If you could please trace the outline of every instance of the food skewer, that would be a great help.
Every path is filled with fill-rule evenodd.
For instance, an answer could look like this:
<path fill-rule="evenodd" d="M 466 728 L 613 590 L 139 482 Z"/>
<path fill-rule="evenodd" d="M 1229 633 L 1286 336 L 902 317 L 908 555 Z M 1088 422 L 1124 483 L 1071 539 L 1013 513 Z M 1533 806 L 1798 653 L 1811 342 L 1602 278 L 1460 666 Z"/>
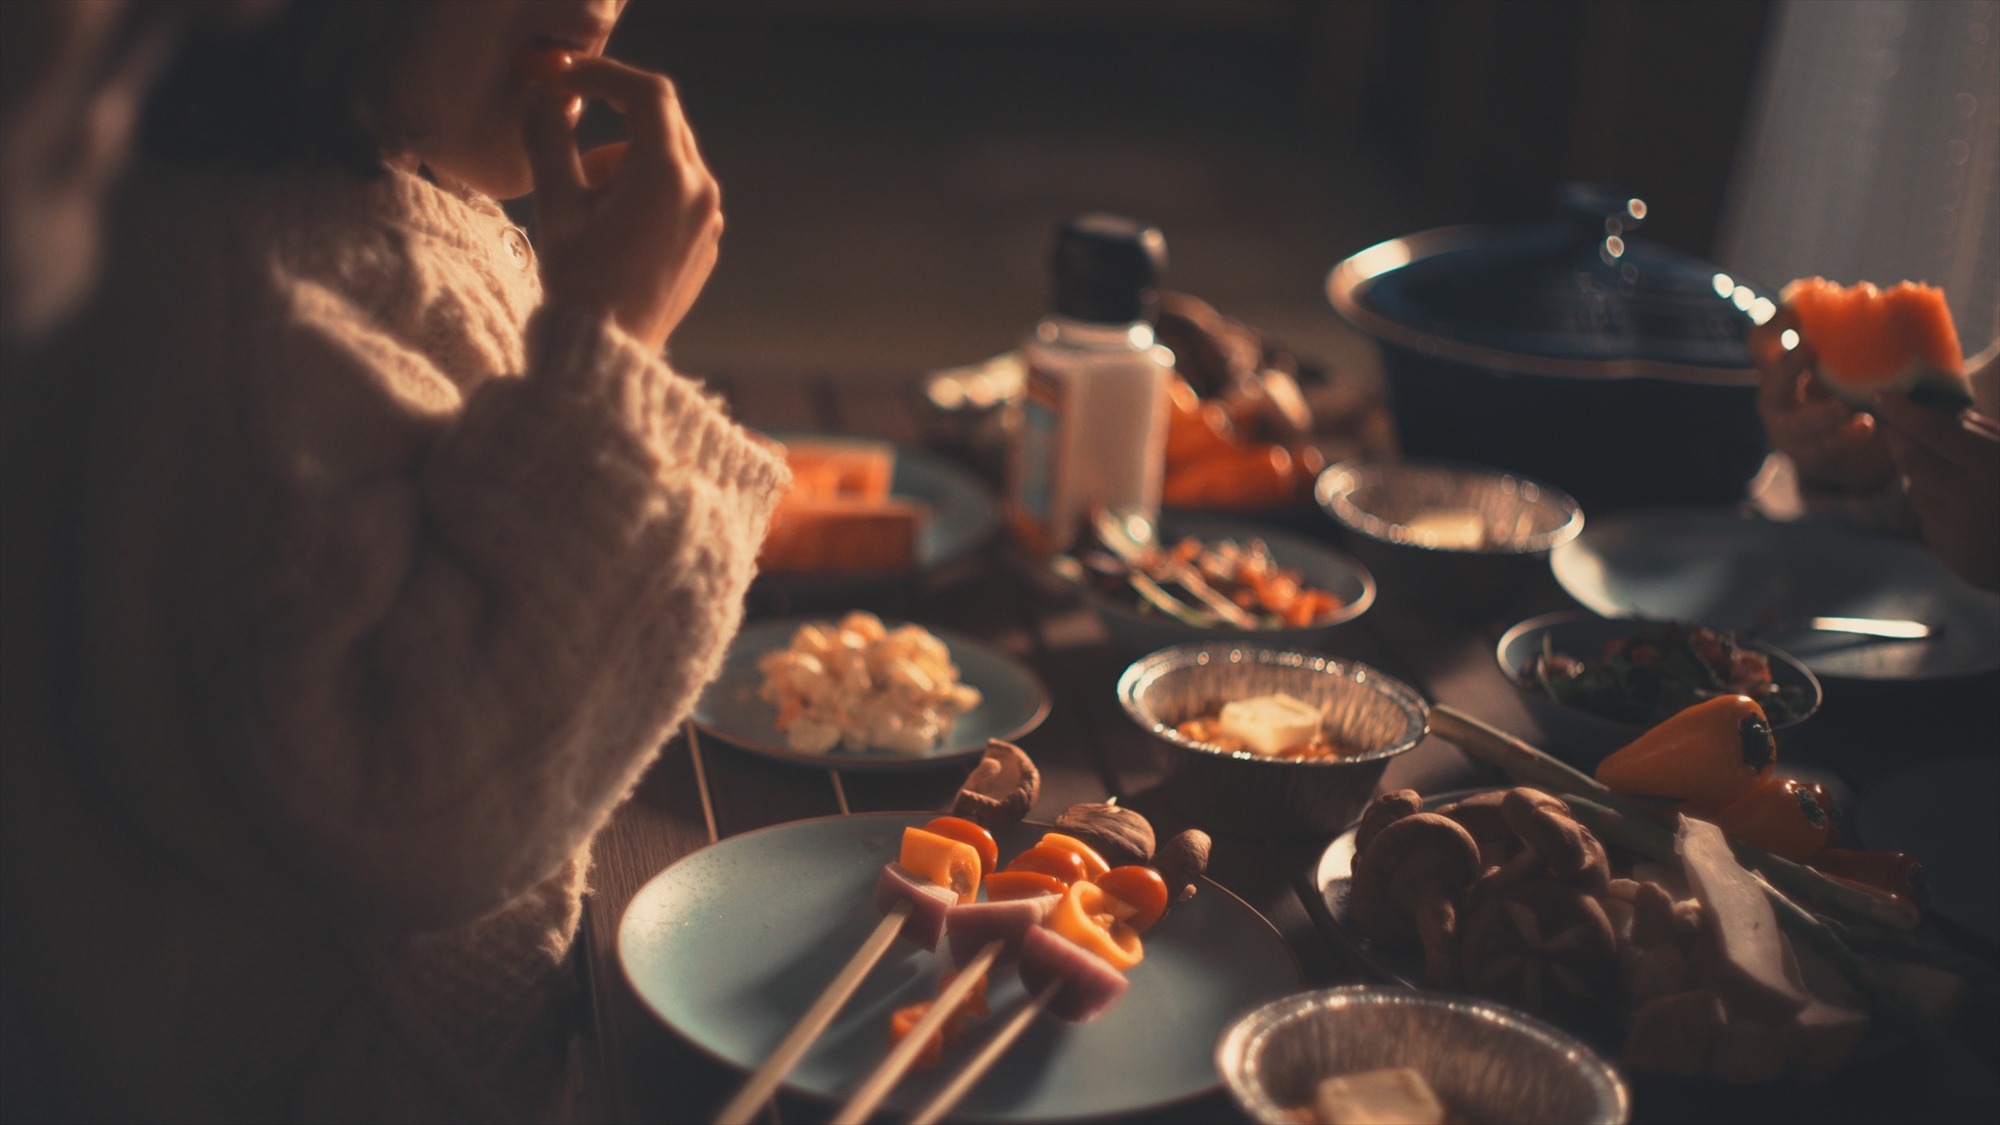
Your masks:
<path fill-rule="evenodd" d="M 933 1035 L 940 1032 L 973 987 L 981 981 L 1005 945 L 1004 941 L 995 939 L 988 942 L 942 991 L 930 1008 L 861 1085 L 833 1119 L 833 1125 L 861 1125 L 913 1065 Z"/>
<path fill-rule="evenodd" d="M 957 1104 L 1048 1007 L 1063 984 L 1060 979 L 1050 982 L 1012 1017 L 960 1070 L 942 1090 L 912 1116 L 910 1125 L 931 1125 L 939 1120 Z"/>
<path fill-rule="evenodd" d="M 876 964 L 896 940 L 914 907 L 906 898 L 897 902 L 883 917 L 880 923 L 788 1034 L 716 1118 L 717 1125 L 746 1125 L 808 1050 Z"/>
<path fill-rule="evenodd" d="M 747 1125 L 827 1027 L 880 959 L 913 922 L 919 899 L 929 896 L 908 873 L 891 864 L 876 885 L 876 897 L 885 917 L 772 1053 L 717 1116 L 715 1125 Z M 961 813 L 988 824 L 1019 821 L 1039 794 L 1039 772 L 1021 749 L 999 740 L 991 740 L 980 763 L 954 802 L 954 815 Z M 924 917 L 914 919 L 927 933 L 911 936 L 920 944 L 934 949 L 941 934 L 944 908 L 941 904 L 934 914 L 927 902 Z M 967 988 L 977 974 L 961 974 Z M 833 773 L 838 793 L 838 775 Z"/>

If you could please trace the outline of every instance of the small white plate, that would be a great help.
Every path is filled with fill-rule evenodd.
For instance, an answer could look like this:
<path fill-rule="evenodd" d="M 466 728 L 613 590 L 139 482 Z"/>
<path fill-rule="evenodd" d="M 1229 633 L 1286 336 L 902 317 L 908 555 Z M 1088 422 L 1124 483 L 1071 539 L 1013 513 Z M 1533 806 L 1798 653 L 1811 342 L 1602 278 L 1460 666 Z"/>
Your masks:
<path fill-rule="evenodd" d="M 821 755 L 793 749 L 776 726 L 777 708 L 758 697 L 764 678 L 755 665 L 763 654 L 786 647 L 799 626 L 809 621 L 834 621 L 839 615 L 764 620 L 744 627 L 732 645 L 720 675 L 705 690 L 692 713 L 695 726 L 705 734 L 769 757 L 802 764 L 846 770 L 891 770 L 927 767 L 980 754 L 990 738 L 1014 741 L 1040 725 L 1050 711 L 1050 695 L 1033 672 L 1021 664 L 969 638 L 940 628 L 928 630 L 946 644 L 961 681 L 979 690 L 983 698 L 979 706 L 959 717 L 951 735 L 925 754 L 907 754 L 872 747 L 853 752 L 839 747 Z"/>

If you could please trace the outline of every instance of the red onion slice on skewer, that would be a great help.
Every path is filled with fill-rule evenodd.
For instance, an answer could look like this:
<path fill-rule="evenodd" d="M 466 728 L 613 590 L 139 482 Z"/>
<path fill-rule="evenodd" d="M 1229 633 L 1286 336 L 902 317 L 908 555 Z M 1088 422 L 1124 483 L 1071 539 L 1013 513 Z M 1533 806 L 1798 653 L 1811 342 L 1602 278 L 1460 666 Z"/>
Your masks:
<path fill-rule="evenodd" d="M 945 930 L 947 912 L 958 903 L 958 896 L 948 888 L 938 886 L 912 874 L 898 863 L 886 864 L 874 892 L 875 905 L 885 914 L 899 901 L 909 901 L 912 906 L 911 914 L 900 932 L 900 936 L 927 950 L 935 950 Z"/>
<path fill-rule="evenodd" d="M 1038 926 L 1026 931 L 1020 953 L 1020 971 L 1022 982 L 1031 994 L 1038 994 L 1045 986 L 1058 979 L 1064 982 L 1049 1004 L 1049 1012 L 1059 1019 L 1077 1023 L 1088 1022 L 1109 1010 L 1129 987 L 1127 978 L 1102 959 L 1047 929 Z"/>
<path fill-rule="evenodd" d="M 1038 926 L 1061 900 L 1056 894 L 1033 898 L 996 902 L 983 902 L 953 906 L 946 914 L 947 935 L 954 963 L 962 966 L 973 957 L 990 941 L 998 939 L 1006 942 L 998 958 L 1002 963 L 1018 957 L 1025 933 Z"/>

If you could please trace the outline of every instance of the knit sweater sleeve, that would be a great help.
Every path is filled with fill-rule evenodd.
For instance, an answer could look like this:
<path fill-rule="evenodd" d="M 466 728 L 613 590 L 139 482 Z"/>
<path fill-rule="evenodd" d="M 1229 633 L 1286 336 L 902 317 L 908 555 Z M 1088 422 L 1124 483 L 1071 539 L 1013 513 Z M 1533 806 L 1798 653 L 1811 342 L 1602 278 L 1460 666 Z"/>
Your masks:
<path fill-rule="evenodd" d="M 489 379 L 454 406 L 448 381 L 329 294 L 300 297 L 255 368 L 237 376 L 238 514 L 218 537 L 210 584 L 195 600 L 221 627 L 191 621 L 184 633 L 220 650 L 188 655 L 224 672 L 205 679 L 212 757 L 247 784 L 264 829 L 310 880 L 352 911 L 393 927 L 431 928 L 479 917 L 549 875 L 599 828 L 714 673 L 736 626 L 770 509 L 788 479 L 782 462 L 750 440 L 709 398 L 603 319 L 571 309 L 543 308 L 528 329 L 526 376 Z"/>

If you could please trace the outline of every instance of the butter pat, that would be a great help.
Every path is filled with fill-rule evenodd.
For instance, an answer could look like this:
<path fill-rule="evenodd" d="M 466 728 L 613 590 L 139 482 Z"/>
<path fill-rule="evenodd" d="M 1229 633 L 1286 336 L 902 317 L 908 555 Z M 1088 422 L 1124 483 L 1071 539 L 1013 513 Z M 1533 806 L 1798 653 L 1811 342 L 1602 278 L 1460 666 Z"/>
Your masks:
<path fill-rule="evenodd" d="M 1468 509 L 1426 509 L 1406 523 L 1411 542 L 1423 547 L 1443 549 L 1476 550 L 1484 546 L 1486 537 L 1484 522 L 1479 512 Z"/>
<path fill-rule="evenodd" d="M 1446 1119 L 1444 1106 L 1421 1073 L 1411 1067 L 1377 1070 L 1324 1079 L 1318 1087 L 1315 1109 L 1321 1122 L 1331 1125 L 1375 1125 L 1443 1125 Z"/>
<path fill-rule="evenodd" d="M 1277 694 L 1229 703 L 1222 707 L 1219 718 L 1219 733 L 1241 740 L 1250 752 L 1273 757 L 1285 750 L 1311 741 L 1318 732 L 1325 712 L 1287 694 Z"/>

